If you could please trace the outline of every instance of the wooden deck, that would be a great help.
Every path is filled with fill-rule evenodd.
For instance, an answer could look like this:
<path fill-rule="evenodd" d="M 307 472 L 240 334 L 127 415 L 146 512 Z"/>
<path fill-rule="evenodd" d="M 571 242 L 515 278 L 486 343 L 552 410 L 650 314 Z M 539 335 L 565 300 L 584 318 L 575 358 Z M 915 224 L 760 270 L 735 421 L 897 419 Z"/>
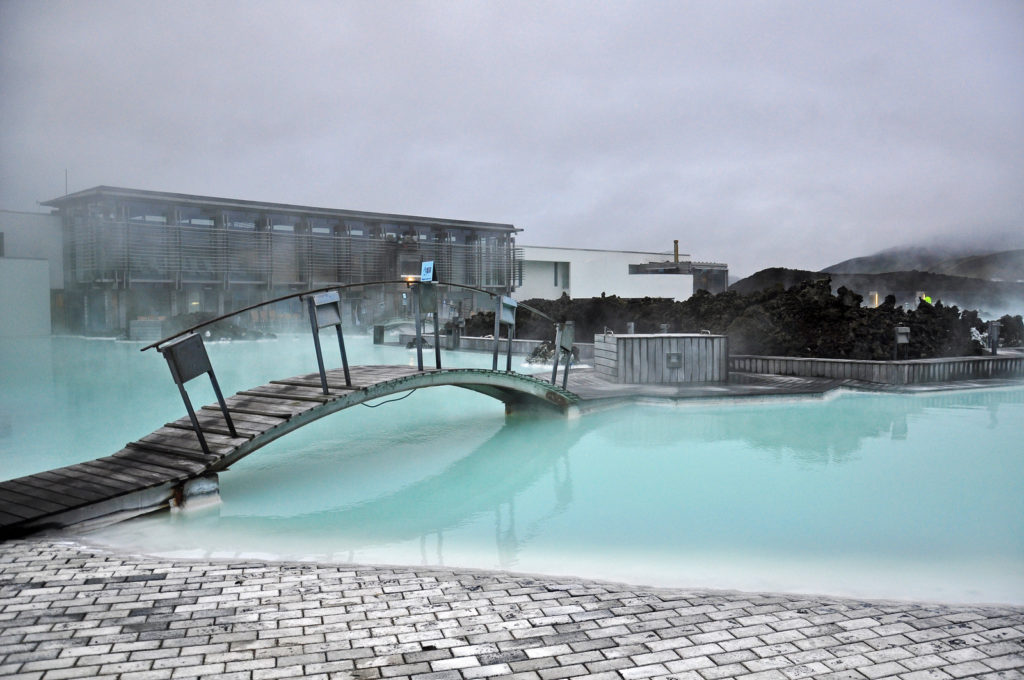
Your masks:
<path fill-rule="evenodd" d="M 138 514 L 166 504 L 189 479 L 226 469 L 229 465 L 283 435 L 328 414 L 381 397 L 423 387 L 453 385 L 471 389 L 505 401 L 507 406 L 531 402 L 564 412 L 576 404 L 578 396 L 533 377 L 479 369 L 427 369 L 421 372 L 409 366 L 353 366 L 350 370 L 352 386 L 346 387 L 342 370 L 327 371 L 330 394 L 323 393 L 318 372 L 275 381 L 239 392 L 225 400 L 238 437 L 232 437 L 217 403 L 203 407 L 196 413 L 210 452 L 204 452 L 187 416 L 169 423 L 109 456 L 0 483 L 0 540 L 50 528 L 68 526 L 99 517 Z"/>

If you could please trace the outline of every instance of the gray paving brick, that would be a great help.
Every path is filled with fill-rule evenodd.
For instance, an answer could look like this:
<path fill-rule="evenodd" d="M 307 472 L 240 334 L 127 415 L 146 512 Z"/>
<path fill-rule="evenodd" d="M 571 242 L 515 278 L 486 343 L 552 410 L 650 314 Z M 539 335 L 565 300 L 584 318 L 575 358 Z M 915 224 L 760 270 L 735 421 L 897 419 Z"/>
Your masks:
<path fill-rule="evenodd" d="M 642 678 L 649 678 L 668 674 L 668 670 L 663 664 L 653 664 L 622 669 L 617 672 L 626 680 L 634 680 Z"/>
<path fill-rule="evenodd" d="M 976 677 L 986 673 L 991 672 L 991 668 L 980 662 L 976 661 L 967 661 L 962 663 L 944 666 L 942 670 L 954 678 L 961 678 Z"/>
<path fill-rule="evenodd" d="M 716 666 L 716 664 L 708 657 L 702 656 L 676 661 L 666 662 L 664 665 L 673 673 L 677 673 L 682 674 Z"/>
<path fill-rule="evenodd" d="M 865 655 L 875 663 L 882 663 L 890 661 L 895 661 L 905 659 L 913 656 L 913 654 L 905 648 L 901 647 L 892 647 L 884 649 L 866 652 Z"/>
<path fill-rule="evenodd" d="M 476 657 L 482 665 L 488 665 L 513 662 L 525 660 L 529 658 L 523 649 L 511 649 L 499 651 L 495 653 L 481 654 Z M 579 661 L 568 661 L 569 657 L 576 656 L 582 657 L 591 654 L 601 658 L 600 653 L 595 651 L 584 654 L 568 655 L 562 659 L 564 663 L 575 663 Z"/>
<path fill-rule="evenodd" d="M 621 658 L 609 659 L 587 663 L 585 665 L 589 673 L 600 673 L 617 670 L 630 667 L 636 665 L 630 657 L 619 657 Z"/>
<path fill-rule="evenodd" d="M 461 674 L 455 670 L 448 670 L 421 674 L 416 674 L 412 676 L 412 680 L 462 680 Z"/>
<path fill-rule="evenodd" d="M 1020 668 L 1024 667 L 1024 654 L 1018 653 L 1014 653 L 987 659 L 983 662 L 995 670 L 1006 670 Z"/>
<path fill-rule="evenodd" d="M 738 663 L 727 664 L 714 666 L 700 669 L 695 673 L 703 680 L 715 680 L 727 678 L 735 678 L 750 675 L 750 672 L 742 665 Z"/>
<path fill-rule="evenodd" d="M 900 676 L 901 680 L 949 680 L 953 677 L 939 669 L 928 669 L 924 670 L 919 670 L 903 674 Z"/>
<path fill-rule="evenodd" d="M 463 669 L 462 674 L 466 680 L 474 680 L 478 678 L 492 677 L 510 675 L 512 671 L 508 664 L 501 663 L 497 664 L 485 665 Z"/>
<path fill-rule="evenodd" d="M 523 661 L 519 661 L 508 663 L 514 672 L 533 671 L 539 672 L 544 669 L 555 667 L 559 665 L 556 657 L 550 656 L 534 659 L 528 659 Z"/>
<path fill-rule="evenodd" d="M 129 672 L 123 673 L 119 676 L 119 680 L 166 680 L 171 678 L 172 671 L 169 669 L 151 670 L 136 672 Z"/>
<path fill-rule="evenodd" d="M 864 680 L 865 676 L 854 670 L 844 670 L 846 671 L 841 671 L 819 675 L 816 680 Z"/>
<path fill-rule="evenodd" d="M 817 662 L 811 662 L 788 667 L 779 670 L 790 680 L 796 680 L 800 678 L 809 678 L 818 676 L 829 671 L 829 669 L 821 663 Z"/>
<path fill-rule="evenodd" d="M 750 649 L 754 649 L 763 646 L 762 640 L 758 637 L 750 637 L 737 640 L 724 641 L 719 644 L 722 649 L 728 652 Z"/>
<path fill-rule="evenodd" d="M 429 663 L 431 671 L 439 671 L 455 669 L 461 669 L 480 665 L 480 661 L 475 656 L 467 655 L 436 660 Z"/>
<path fill-rule="evenodd" d="M 572 649 L 566 644 L 527 648 L 525 652 L 528 658 L 533 659 L 549 656 L 554 656 L 572 653 Z"/>
<path fill-rule="evenodd" d="M 863 666 L 856 670 L 872 680 L 879 678 L 889 677 L 908 672 L 907 668 L 895 662 L 885 662 L 885 663 Z"/>
<path fill-rule="evenodd" d="M 653 664 L 657 664 L 677 660 L 680 658 L 674 651 L 670 650 L 661 651 L 634 655 L 630 657 L 637 665 L 642 666 Z M 560 662 L 564 662 L 560 656 Z"/>

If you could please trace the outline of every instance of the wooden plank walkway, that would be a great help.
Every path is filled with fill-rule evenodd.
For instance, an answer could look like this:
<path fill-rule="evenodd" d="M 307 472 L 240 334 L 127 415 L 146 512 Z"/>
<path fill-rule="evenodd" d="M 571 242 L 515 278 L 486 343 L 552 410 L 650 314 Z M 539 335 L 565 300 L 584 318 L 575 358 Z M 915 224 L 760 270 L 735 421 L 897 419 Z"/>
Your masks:
<path fill-rule="evenodd" d="M 238 437 L 231 437 L 218 404 L 204 406 L 196 413 L 211 453 L 204 452 L 187 416 L 169 423 L 109 456 L 0 483 L 0 540 L 55 526 L 65 526 L 97 513 L 143 511 L 145 499 L 129 499 L 140 492 L 151 491 L 155 498 L 171 494 L 176 486 L 208 471 L 243 444 L 321 405 L 358 390 L 420 373 L 413 367 L 397 366 L 353 366 L 350 370 L 352 387 L 345 387 L 343 372 L 339 369 L 327 372 L 331 395 L 323 395 L 318 373 L 300 375 L 242 391 L 226 400 Z"/>

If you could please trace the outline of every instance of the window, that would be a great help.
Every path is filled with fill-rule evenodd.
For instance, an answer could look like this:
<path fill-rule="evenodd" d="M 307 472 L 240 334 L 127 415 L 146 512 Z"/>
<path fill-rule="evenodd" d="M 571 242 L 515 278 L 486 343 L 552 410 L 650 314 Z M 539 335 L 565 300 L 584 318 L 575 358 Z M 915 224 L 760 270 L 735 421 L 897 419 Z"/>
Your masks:
<path fill-rule="evenodd" d="M 215 223 L 215 219 L 216 211 L 212 210 L 195 207 L 184 207 L 178 209 L 178 224 L 191 226 L 208 227 L 213 227 Z"/>
<path fill-rule="evenodd" d="M 235 211 L 230 211 L 226 213 L 228 229 L 236 229 L 254 231 L 259 217 L 256 213 Z"/>
<path fill-rule="evenodd" d="M 269 217 L 269 222 L 272 230 L 279 232 L 294 232 L 296 228 L 301 222 L 301 217 L 293 215 L 271 214 Z"/>
<path fill-rule="evenodd" d="M 167 224 L 167 206 L 147 203 L 128 203 L 126 207 L 126 215 L 128 220 L 134 222 L 142 222 L 158 224 Z"/>
<path fill-rule="evenodd" d="M 334 220 L 330 220 L 326 218 L 309 218 L 307 222 L 310 228 L 311 233 L 321 235 L 333 235 L 335 226 L 337 224 Z"/>

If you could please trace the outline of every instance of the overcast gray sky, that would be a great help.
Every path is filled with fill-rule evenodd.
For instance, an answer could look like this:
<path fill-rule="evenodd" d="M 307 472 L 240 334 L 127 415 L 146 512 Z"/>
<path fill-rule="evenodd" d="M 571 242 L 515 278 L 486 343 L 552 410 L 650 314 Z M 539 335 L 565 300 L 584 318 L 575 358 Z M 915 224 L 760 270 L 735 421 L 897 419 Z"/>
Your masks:
<path fill-rule="evenodd" d="M 0 0 L 0 209 L 38 210 L 37 202 L 63 194 L 66 168 L 72 192 L 100 184 L 333 207 L 515 223 L 525 244 L 669 251 L 674 237 L 696 259 L 728 262 L 735 275 L 774 265 L 813 269 L 898 244 L 962 236 L 1006 236 L 1016 248 L 1024 243 L 1024 123 L 1024 1 L 629 2 L 192 2 L 63 2 Z"/>

